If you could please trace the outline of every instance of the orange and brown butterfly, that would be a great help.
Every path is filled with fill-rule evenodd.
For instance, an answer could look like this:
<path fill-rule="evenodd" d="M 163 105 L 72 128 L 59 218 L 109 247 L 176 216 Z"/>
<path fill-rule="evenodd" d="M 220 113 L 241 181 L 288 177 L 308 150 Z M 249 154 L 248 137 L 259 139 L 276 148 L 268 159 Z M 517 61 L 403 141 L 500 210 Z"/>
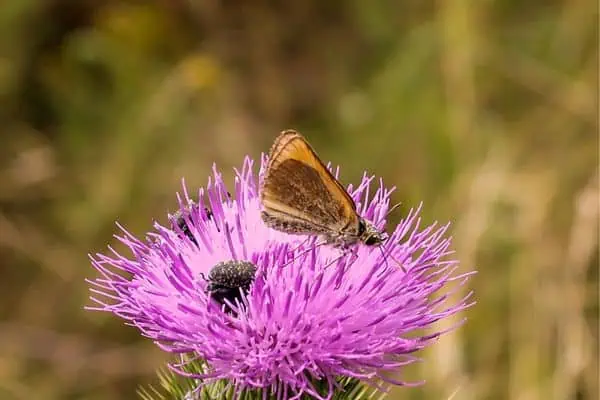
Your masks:
<path fill-rule="evenodd" d="M 263 222 L 270 228 L 291 234 L 314 234 L 322 236 L 327 244 L 332 244 L 336 247 L 346 248 L 359 242 L 369 246 L 380 245 L 386 238 L 386 234 L 380 231 L 370 222 L 358 215 L 355 203 L 347 192 L 319 158 L 314 150 L 301 134 L 293 130 L 286 130 L 281 133 L 272 146 L 260 193 L 263 209 L 261 214 Z"/>

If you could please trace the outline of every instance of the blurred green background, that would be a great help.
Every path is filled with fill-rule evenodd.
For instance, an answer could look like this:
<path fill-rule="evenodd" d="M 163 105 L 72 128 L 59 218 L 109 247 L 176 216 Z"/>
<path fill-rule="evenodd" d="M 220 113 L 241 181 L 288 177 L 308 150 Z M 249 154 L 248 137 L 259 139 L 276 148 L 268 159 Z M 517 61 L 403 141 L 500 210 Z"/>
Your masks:
<path fill-rule="evenodd" d="M 410 367 L 404 376 L 429 381 L 424 387 L 395 389 L 389 399 L 598 399 L 598 5 L 595 0 L 379 1 L 241 1 L 177 0 L 131 1 L 103 0 L 6 0 L 0 8 L 0 195 L 0 399 L 133 399 L 139 384 L 156 383 L 155 370 L 166 356 L 113 315 L 83 311 L 89 293 L 85 278 L 95 276 L 86 253 L 104 251 L 116 232 L 115 219 L 140 236 L 150 229 L 153 218 L 165 223 L 167 210 L 174 210 L 182 176 L 192 188 L 204 185 L 213 161 L 228 174 L 248 153 L 257 159 L 283 128 L 296 128 L 305 134 L 323 158 L 342 165 L 342 182 L 356 183 L 365 169 L 398 187 L 393 200 L 404 204 L 393 220 L 423 200 L 426 221 L 453 221 L 454 248 L 464 271 L 476 268 L 480 273 L 470 282 L 479 303 L 467 312 L 469 323 L 421 354 L 425 362 Z"/>

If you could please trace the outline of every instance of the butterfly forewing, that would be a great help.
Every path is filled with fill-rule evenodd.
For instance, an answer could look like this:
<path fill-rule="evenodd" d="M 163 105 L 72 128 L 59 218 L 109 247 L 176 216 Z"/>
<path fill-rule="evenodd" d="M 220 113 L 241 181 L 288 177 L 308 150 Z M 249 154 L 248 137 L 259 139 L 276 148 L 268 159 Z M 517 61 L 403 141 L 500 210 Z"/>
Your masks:
<path fill-rule="evenodd" d="M 277 139 L 272 147 L 261 193 L 261 198 L 264 209 L 263 219 L 269 224 L 293 233 L 328 232 L 338 232 L 355 229 L 358 225 L 358 217 L 353 200 L 317 156 L 315 152 L 302 136 L 294 131 L 285 131 Z"/>

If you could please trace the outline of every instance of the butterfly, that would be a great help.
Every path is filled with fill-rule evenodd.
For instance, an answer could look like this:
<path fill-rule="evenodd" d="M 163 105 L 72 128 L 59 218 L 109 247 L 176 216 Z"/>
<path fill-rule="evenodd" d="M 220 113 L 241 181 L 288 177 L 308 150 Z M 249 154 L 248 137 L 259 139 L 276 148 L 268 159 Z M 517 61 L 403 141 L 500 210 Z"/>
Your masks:
<path fill-rule="evenodd" d="M 388 236 L 357 213 L 355 202 L 344 188 L 319 158 L 313 148 L 301 134 L 293 130 L 285 130 L 277 137 L 271 149 L 266 170 L 260 191 L 260 197 L 263 208 L 261 215 L 263 221 L 268 227 L 290 234 L 315 234 L 324 238 L 326 244 L 345 249 L 359 242 L 369 246 L 380 245 Z"/>

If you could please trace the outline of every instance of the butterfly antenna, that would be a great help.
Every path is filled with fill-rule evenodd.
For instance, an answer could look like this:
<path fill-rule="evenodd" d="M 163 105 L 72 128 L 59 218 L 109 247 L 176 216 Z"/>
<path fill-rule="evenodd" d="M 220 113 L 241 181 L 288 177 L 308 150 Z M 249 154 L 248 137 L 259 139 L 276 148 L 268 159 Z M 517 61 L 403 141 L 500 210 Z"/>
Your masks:
<path fill-rule="evenodd" d="M 401 205 L 401 203 L 397 203 L 391 207 L 386 213 L 384 217 L 386 220 L 387 218 L 387 217 Z"/>

